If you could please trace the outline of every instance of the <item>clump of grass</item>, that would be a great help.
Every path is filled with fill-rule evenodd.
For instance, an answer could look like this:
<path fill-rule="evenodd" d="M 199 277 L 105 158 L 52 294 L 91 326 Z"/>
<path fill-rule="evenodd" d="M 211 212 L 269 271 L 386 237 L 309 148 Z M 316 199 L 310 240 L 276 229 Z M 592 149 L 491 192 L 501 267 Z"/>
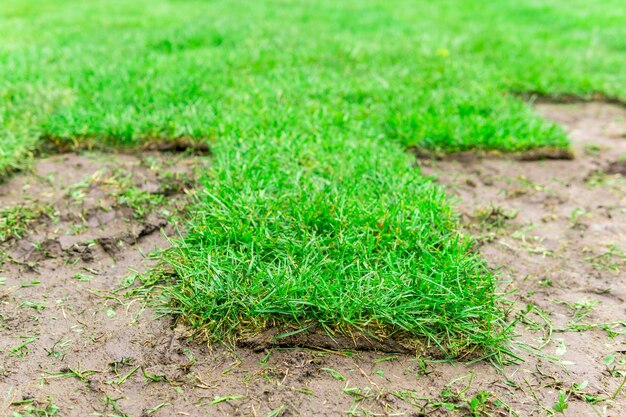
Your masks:
<path fill-rule="evenodd" d="M 22 239 L 28 231 L 28 226 L 35 221 L 43 216 L 52 216 L 54 210 L 51 206 L 44 204 L 34 204 L 32 205 L 22 204 L 11 206 L 0 209 L 0 243 L 12 239 Z"/>
<path fill-rule="evenodd" d="M 601 253 L 584 258 L 588 262 L 597 270 L 620 272 L 626 265 L 626 251 L 622 248 L 615 244 L 607 245 L 607 249 Z"/>
<path fill-rule="evenodd" d="M 499 206 L 489 205 L 489 206 L 476 209 L 473 215 L 474 220 L 483 227 L 490 229 L 500 229 L 506 226 L 509 221 L 515 219 L 518 213 L 516 210 L 510 210 Z"/>
<path fill-rule="evenodd" d="M 117 196 L 117 200 L 118 204 L 132 208 L 134 218 L 139 220 L 144 218 L 156 208 L 163 205 L 165 201 L 165 196 L 162 194 L 157 194 L 153 193 L 133 187 L 129 187 L 122 190 Z"/>
<path fill-rule="evenodd" d="M 43 417 L 52 417 L 58 415 L 60 408 L 50 400 L 44 403 L 33 399 L 24 399 L 24 400 L 12 402 L 10 406 L 19 407 L 19 412 L 15 411 L 10 417 L 24 417 L 28 416 Z"/>
<path fill-rule="evenodd" d="M 165 180 L 160 185 L 158 192 L 152 192 L 138 188 L 134 180 L 131 172 L 119 168 L 109 172 L 103 170 L 97 171 L 88 179 L 72 185 L 66 195 L 76 203 L 80 203 L 86 196 L 88 191 L 91 187 L 100 186 L 107 190 L 109 194 L 115 198 L 117 204 L 132 209 L 133 217 L 137 220 L 145 219 L 148 214 L 164 204 L 167 195 L 173 194 L 182 190 L 184 185 L 188 185 L 188 183 L 182 182 L 186 179 L 190 181 L 185 174 L 176 174 L 165 171 L 162 176 Z"/>

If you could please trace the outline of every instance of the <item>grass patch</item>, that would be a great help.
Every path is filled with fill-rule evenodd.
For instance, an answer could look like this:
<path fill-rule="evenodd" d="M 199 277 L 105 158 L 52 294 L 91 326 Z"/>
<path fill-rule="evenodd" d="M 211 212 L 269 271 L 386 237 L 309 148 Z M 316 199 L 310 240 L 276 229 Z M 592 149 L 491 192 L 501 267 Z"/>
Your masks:
<path fill-rule="evenodd" d="M 549 96 L 625 98 L 626 12 L 619 0 L 591 4 L 583 0 L 543 2 L 533 0 L 405 2 L 397 0 L 300 1 L 266 0 L 256 2 L 172 0 L 98 1 L 6 0 L 0 21 L 0 142 L 0 174 L 19 166 L 44 138 L 59 148 L 144 146 L 148 143 L 209 144 L 215 156 L 187 225 L 187 233 L 164 258 L 175 268 L 177 279 L 171 291 L 179 313 L 194 325 L 208 330 L 212 340 L 233 339 L 272 325 L 290 324 L 302 328 L 316 322 L 328 331 L 423 339 L 453 356 L 478 346 L 489 352 L 501 349 L 503 314 L 497 307 L 494 277 L 459 233 L 457 218 L 442 190 L 420 175 L 403 149 L 411 147 L 430 152 L 568 150 L 564 130 L 538 117 L 520 95 L 529 92 Z M 129 193 L 128 204 L 144 204 L 145 195 Z"/>
<path fill-rule="evenodd" d="M 139 220 L 143 219 L 156 208 L 163 205 L 165 201 L 165 196 L 160 194 L 156 194 L 146 191 L 138 189 L 134 186 L 129 188 L 125 189 L 118 195 L 117 200 L 119 204 L 129 207 L 133 210 L 133 215 L 135 219 Z"/>
<path fill-rule="evenodd" d="M 495 305 L 493 275 L 479 258 L 470 252 L 468 240 L 459 235 L 457 219 L 441 189 L 413 168 L 411 158 L 398 147 L 383 140 L 364 141 L 337 134 L 331 143 L 315 138 L 284 138 L 228 142 L 223 140 L 216 145 L 214 162 L 205 182 L 206 191 L 191 217 L 186 234 L 165 257 L 175 268 L 178 278 L 172 294 L 179 304 L 177 310 L 191 324 L 205 328 L 214 340 L 233 338 L 271 326 L 296 323 L 300 329 L 317 323 L 331 333 L 361 331 L 384 338 L 399 334 L 425 337 L 431 343 L 456 354 L 465 349 L 493 345 L 501 336 L 502 314 Z"/>
<path fill-rule="evenodd" d="M 28 231 L 31 224 L 39 219 L 43 216 L 54 217 L 54 211 L 51 206 L 43 204 L 33 204 L 31 205 L 17 205 L 6 207 L 0 209 L 0 244 L 10 239 L 21 239 Z"/>

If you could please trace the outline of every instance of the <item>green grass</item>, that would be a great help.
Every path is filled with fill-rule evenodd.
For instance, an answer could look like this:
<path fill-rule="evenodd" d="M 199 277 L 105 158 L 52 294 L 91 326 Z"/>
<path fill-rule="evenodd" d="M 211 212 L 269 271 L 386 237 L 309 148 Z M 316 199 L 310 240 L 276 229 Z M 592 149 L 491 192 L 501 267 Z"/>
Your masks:
<path fill-rule="evenodd" d="M 454 355 L 471 348 L 500 349 L 502 315 L 496 304 L 494 278 L 458 231 L 457 219 L 441 189 L 420 174 L 404 150 L 413 146 L 425 151 L 448 152 L 493 150 L 511 152 L 540 148 L 568 148 L 563 130 L 539 117 L 519 96 L 528 93 L 551 96 L 572 95 L 587 99 L 596 93 L 622 100 L 626 95 L 626 13 L 621 0 L 590 3 L 582 0 L 422 1 L 378 0 L 265 0 L 254 2 L 231 0 L 136 0 L 132 1 L 4 0 L 0 14 L 0 173 L 19 168 L 38 147 L 51 142 L 60 147 L 133 146 L 146 141 L 186 140 L 211 143 L 214 159 L 189 222 L 187 233 L 167 256 L 178 277 L 172 291 L 178 310 L 190 323 L 208 330 L 214 341 L 233 337 L 274 324 L 323 325 L 327 330 L 422 338 Z"/>
<path fill-rule="evenodd" d="M 246 333 L 273 325 L 295 324 L 304 328 L 316 323 L 332 332 L 339 330 L 348 333 L 356 329 L 385 336 L 398 332 L 428 337 L 443 346 L 462 348 L 488 342 L 497 332 L 492 327 L 501 317 L 494 304 L 494 280 L 478 257 L 469 252 L 468 241 L 458 235 L 456 217 L 441 189 L 418 173 L 400 147 L 382 140 L 354 140 L 337 134 L 331 142 L 316 138 L 266 138 L 262 140 L 222 140 L 216 144 L 214 165 L 205 182 L 206 190 L 193 215 L 185 236 L 167 256 L 179 276 L 173 295 L 180 302 L 178 310 L 190 323 L 207 328 L 215 339 Z"/>
<path fill-rule="evenodd" d="M 532 91 L 547 95 L 571 94 L 585 96 L 594 92 L 624 98 L 624 8 L 619 0 L 590 5 L 583 1 L 501 1 L 489 5 L 473 0 L 428 2 L 367 0 L 346 2 L 267 0 L 257 2 L 160 0 L 152 1 L 5 0 L 0 13 L 1 138 L 0 170 L 16 165 L 44 136 L 66 144 L 132 144 L 142 140 L 187 137 L 210 141 L 226 136 L 247 137 L 280 133 L 328 135 L 335 128 L 359 138 L 384 137 L 424 148 L 457 151 L 471 149 L 521 150 L 541 146 L 567 147 L 562 131 L 537 117 L 514 93 Z"/>
<path fill-rule="evenodd" d="M 0 207 L 0 244 L 12 239 L 22 239 L 28 232 L 29 226 L 34 222 L 43 216 L 54 217 L 54 209 L 50 205 L 42 204 L 21 204 L 12 206 Z"/>

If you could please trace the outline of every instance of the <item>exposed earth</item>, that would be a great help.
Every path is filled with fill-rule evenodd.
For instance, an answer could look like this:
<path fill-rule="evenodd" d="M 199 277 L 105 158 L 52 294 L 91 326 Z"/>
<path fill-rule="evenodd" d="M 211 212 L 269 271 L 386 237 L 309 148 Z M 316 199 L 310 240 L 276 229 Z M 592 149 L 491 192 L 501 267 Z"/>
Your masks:
<path fill-rule="evenodd" d="M 575 160 L 515 161 L 502 158 L 419 159 L 419 166 L 459 198 L 458 209 L 468 232 L 478 237 L 477 248 L 493 268 L 501 267 L 502 286 L 518 336 L 512 348 L 524 361 L 498 369 L 491 362 L 445 363 L 411 355 L 322 349 L 276 348 L 259 352 L 244 348 L 210 347 L 192 339 L 188 329 L 146 304 L 141 291 L 127 291 L 140 285 L 141 273 L 155 264 L 152 252 L 168 246 L 166 236 L 177 233 L 171 219 L 177 219 L 193 191 L 196 171 L 211 161 L 206 157 L 154 152 L 131 154 L 68 153 L 40 159 L 30 172 L 15 175 L 0 186 L 0 208 L 11 208 L 16 223 L 10 235 L 2 236 L 0 259 L 0 415 L 116 416 L 160 416 L 245 415 L 254 416 L 417 415 L 535 416 L 555 414 L 562 408 L 566 416 L 626 416 L 626 346 L 626 109 L 616 105 L 590 103 L 586 104 L 540 104 L 536 110 L 568 128 L 575 152 Z"/>

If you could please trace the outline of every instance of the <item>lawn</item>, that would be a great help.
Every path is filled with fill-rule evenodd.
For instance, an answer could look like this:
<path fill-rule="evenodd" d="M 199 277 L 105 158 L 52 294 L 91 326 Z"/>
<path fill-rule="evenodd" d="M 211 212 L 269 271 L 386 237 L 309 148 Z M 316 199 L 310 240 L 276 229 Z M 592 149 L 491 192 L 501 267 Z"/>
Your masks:
<path fill-rule="evenodd" d="M 428 2 L 391 0 L 300 1 L 151 1 L 5 0 L 0 8 L 0 173 L 22 168 L 42 149 L 113 148 L 172 142 L 210 145 L 213 165 L 204 175 L 199 197 L 189 215 L 184 234 L 163 257 L 176 273 L 170 293 L 175 311 L 215 341 L 232 340 L 272 327 L 304 329 L 317 324 L 332 334 L 361 332 L 381 338 L 393 337 L 412 344 L 428 343 L 453 357 L 477 348 L 486 355 L 501 351 L 506 337 L 504 313 L 498 303 L 496 277 L 473 251 L 471 238 L 462 235 L 453 203 L 431 179 L 420 174 L 407 148 L 434 153 L 475 151 L 522 152 L 533 149 L 569 149 L 564 130 L 536 115 L 525 97 L 536 96 L 626 99 L 626 11 L 621 0 L 591 3 L 580 0 L 478 2 L 474 0 Z"/>

